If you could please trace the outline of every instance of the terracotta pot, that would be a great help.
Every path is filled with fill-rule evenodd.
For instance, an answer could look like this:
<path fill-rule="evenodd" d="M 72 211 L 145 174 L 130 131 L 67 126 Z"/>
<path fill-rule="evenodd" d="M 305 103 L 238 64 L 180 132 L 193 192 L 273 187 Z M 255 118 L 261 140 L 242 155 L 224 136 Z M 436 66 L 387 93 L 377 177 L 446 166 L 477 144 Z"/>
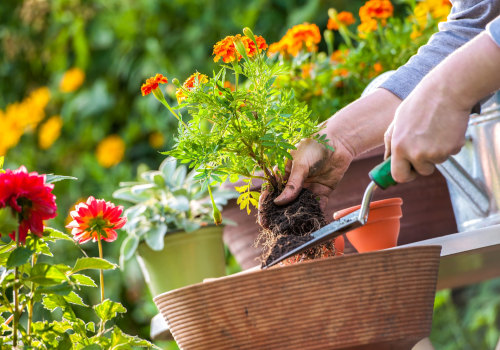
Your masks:
<path fill-rule="evenodd" d="M 261 349 L 391 349 L 408 350 L 421 339 L 429 335 L 431 328 L 435 290 L 441 250 L 441 246 L 421 246 L 334 257 L 232 275 L 189 286 L 162 294 L 154 298 L 155 303 L 169 324 L 173 335 L 180 348 L 185 350 L 204 349 L 230 350 Z"/>
<path fill-rule="evenodd" d="M 400 228 L 400 219 L 402 216 L 401 206 L 403 202 L 401 198 L 390 198 L 371 202 L 367 222 L 362 226 L 346 233 L 346 237 L 356 250 L 361 253 L 395 247 L 397 244 Z M 334 213 L 334 220 L 337 220 L 359 209 L 360 205 L 341 210 Z"/>

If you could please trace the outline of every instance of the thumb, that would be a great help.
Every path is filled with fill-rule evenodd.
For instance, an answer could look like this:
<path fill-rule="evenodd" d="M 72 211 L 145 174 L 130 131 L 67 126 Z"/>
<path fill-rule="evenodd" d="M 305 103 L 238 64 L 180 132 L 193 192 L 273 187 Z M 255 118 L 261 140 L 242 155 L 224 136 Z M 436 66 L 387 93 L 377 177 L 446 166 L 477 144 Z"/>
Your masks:
<path fill-rule="evenodd" d="M 385 133 L 384 134 L 384 142 L 385 146 L 384 159 L 387 159 L 391 154 L 391 147 L 392 137 L 394 129 L 394 120 L 389 126 Z"/>
<path fill-rule="evenodd" d="M 277 205 L 284 205 L 289 203 L 297 198 L 302 189 L 305 179 L 308 174 L 308 169 L 305 165 L 300 165 L 294 162 L 292 165 L 291 171 L 287 182 L 285 188 L 279 196 L 275 198 L 274 203 Z"/>

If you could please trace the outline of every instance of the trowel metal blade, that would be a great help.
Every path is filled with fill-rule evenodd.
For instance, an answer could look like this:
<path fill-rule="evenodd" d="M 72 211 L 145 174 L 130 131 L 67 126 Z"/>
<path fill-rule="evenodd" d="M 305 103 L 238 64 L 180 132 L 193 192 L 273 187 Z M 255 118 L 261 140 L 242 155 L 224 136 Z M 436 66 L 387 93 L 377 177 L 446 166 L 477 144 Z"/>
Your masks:
<path fill-rule="evenodd" d="M 320 244 L 337 237 L 346 232 L 356 228 L 363 224 L 359 217 L 360 210 L 357 210 L 338 220 L 334 221 L 311 234 L 311 239 L 307 242 L 295 248 L 284 254 L 270 263 L 263 266 L 263 269 L 270 267 L 288 258 Z"/>

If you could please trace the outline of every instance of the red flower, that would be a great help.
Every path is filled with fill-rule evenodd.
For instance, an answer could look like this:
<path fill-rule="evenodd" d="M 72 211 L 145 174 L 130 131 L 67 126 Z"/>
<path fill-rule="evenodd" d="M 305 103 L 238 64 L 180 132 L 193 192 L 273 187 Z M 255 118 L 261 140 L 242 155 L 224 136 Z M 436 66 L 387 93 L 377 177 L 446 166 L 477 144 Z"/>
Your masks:
<path fill-rule="evenodd" d="M 52 194 L 53 184 L 45 184 L 45 175 L 40 175 L 35 172 L 28 173 L 25 167 L 21 166 L 20 168 L 14 171 L 8 169 L 4 173 L 0 174 L 0 208 L 9 207 L 18 214 L 19 224 L 19 242 L 24 243 L 29 230 L 34 234 L 41 237 L 44 229 L 43 221 L 56 217 L 57 207 L 55 201 L 55 195 Z M 9 232 L 9 236 L 15 240 L 15 232 Z"/>
<path fill-rule="evenodd" d="M 164 84 L 168 83 L 168 79 L 161 74 L 156 74 L 155 77 L 152 77 L 146 80 L 146 84 L 145 82 L 141 87 L 142 96 L 148 95 L 150 93 L 157 89 L 160 83 Z"/>
<path fill-rule="evenodd" d="M 123 206 L 116 206 L 112 203 L 104 200 L 97 200 L 90 195 L 86 202 L 82 202 L 76 205 L 75 210 L 70 213 L 73 220 L 66 227 L 71 229 L 75 240 L 81 244 L 91 240 L 96 241 L 100 239 L 110 242 L 116 240 L 117 234 L 115 230 L 123 227 L 126 222 L 126 218 L 121 217 L 123 210 Z"/>

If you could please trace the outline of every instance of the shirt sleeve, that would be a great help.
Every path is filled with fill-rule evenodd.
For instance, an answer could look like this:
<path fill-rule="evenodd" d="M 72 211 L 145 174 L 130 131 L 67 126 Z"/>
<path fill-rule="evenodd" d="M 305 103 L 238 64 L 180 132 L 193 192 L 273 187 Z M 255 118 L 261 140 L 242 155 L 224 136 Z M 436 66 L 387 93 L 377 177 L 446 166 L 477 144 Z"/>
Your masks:
<path fill-rule="evenodd" d="M 487 24 L 500 15 L 500 1 L 496 0 L 470 0 L 458 1 L 452 1 L 452 8 L 447 21 L 439 24 L 439 31 L 432 36 L 426 45 L 422 46 L 418 51 L 416 55 L 412 56 L 406 64 L 402 66 L 380 86 L 390 91 L 402 99 L 405 99 L 425 75 L 448 55 L 455 50 L 473 38 L 485 29 Z M 496 30 L 496 34 L 497 40 L 493 39 L 500 45 L 500 23 L 490 25 L 490 30 Z"/>
<path fill-rule="evenodd" d="M 500 47 L 500 16 L 499 16 L 487 25 L 486 28 L 487 32 L 493 41 Z"/>

